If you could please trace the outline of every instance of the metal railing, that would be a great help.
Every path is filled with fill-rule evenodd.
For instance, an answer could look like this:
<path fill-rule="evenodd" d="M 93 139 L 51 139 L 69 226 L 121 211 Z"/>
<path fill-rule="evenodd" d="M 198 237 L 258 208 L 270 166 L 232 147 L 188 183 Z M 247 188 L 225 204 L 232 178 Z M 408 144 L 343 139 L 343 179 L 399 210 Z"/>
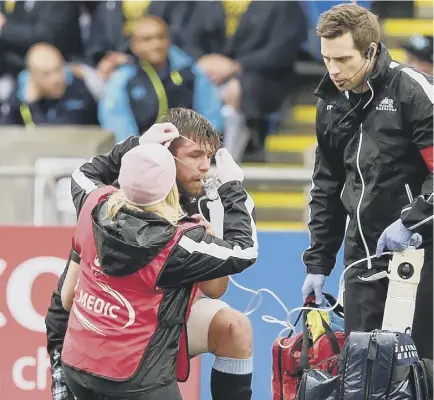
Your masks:
<path fill-rule="evenodd" d="M 0 206 L 0 224 L 30 224 L 38 226 L 63 224 L 60 217 L 61 211 L 55 199 L 55 185 L 62 177 L 69 177 L 75 168 L 58 168 L 61 164 L 57 163 L 58 169 L 51 168 L 49 163 L 42 169 L 37 167 L 6 165 L 0 166 L 0 188 L 6 180 L 9 189 L 2 196 L 4 200 L 18 208 L 18 212 L 14 213 L 15 217 L 12 217 L 10 211 L 3 212 Z M 250 181 L 268 183 L 291 183 L 305 186 L 307 191 L 310 184 L 312 170 L 299 168 L 267 167 L 243 167 L 246 184 Z M 211 174 L 216 170 L 212 167 Z M 68 216 L 67 220 L 72 221 Z"/>
<path fill-rule="evenodd" d="M 0 127 L 0 224 L 35 224 L 39 225 L 44 223 L 44 214 L 41 210 L 53 208 L 53 215 L 55 205 L 54 201 L 45 201 L 44 196 L 45 191 L 55 193 L 54 186 L 61 177 L 69 177 L 76 165 L 70 165 L 62 168 L 60 163 L 53 162 L 41 167 L 41 162 L 56 159 L 60 161 L 66 159 L 88 159 L 96 154 L 104 154 L 114 146 L 113 135 L 100 129 L 89 127 L 37 127 L 31 132 L 19 127 Z M 309 188 L 311 181 L 312 164 L 308 161 L 313 158 L 311 153 L 306 155 L 306 168 L 279 167 L 266 165 L 262 166 L 243 166 L 246 183 L 258 187 L 258 183 L 262 190 L 268 190 L 267 186 L 280 188 L 287 184 Z M 68 187 L 64 181 L 64 188 Z M 214 173 L 215 169 L 210 172 Z"/>

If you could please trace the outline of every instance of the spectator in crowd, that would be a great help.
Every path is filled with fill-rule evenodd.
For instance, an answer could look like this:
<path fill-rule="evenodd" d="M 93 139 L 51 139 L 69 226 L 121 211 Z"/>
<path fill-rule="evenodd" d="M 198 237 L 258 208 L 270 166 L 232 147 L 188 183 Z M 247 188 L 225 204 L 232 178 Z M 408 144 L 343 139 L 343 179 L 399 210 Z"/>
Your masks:
<path fill-rule="evenodd" d="M 61 125 L 65 124 L 78 125 L 97 125 L 97 89 L 94 84 L 98 82 L 96 73 L 92 74 L 89 67 L 77 65 L 70 67 L 65 65 L 65 61 L 60 51 L 53 46 L 45 43 L 40 43 L 31 47 L 26 57 L 27 70 L 22 71 L 18 77 L 16 88 L 1 108 L 0 123 L 5 124 L 24 125 L 28 127 L 42 124 Z"/>
<path fill-rule="evenodd" d="M 406 52 L 406 64 L 417 69 L 422 72 L 433 75 L 433 36 L 424 36 L 416 35 L 411 37 L 408 43 L 402 45 L 402 47 Z"/>
<path fill-rule="evenodd" d="M 112 75 L 106 84 L 105 90 L 99 106 L 99 117 L 100 123 L 103 128 L 114 132 L 116 141 L 120 141 L 132 135 L 139 135 L 150 127 L 168 108 L 179 107 L 191 108 L 206 117 L 218 130 L 222 129 L 221 109 L 222 105 L 216 89 L 207 76 L 199 70 L 193 59 L 177 47 L 171 45 L 167 26 L 163 20 L 157 17 L 148 15 L 137 20 L 130 39 L 131 63 L 121 66 Z"/>
<path fill-rule="evenodd" d="M 0 49 L 1 53 L 0 66 L 0 75 L 10 74 L 15 78 L 25 67 L 25 56 L 28 50 L 36 43 L 45 42 L 57 47 L 67 61 L 82 55 L 83 49 L 80 35 L 78 2 L 70 1 L 0 1 Z"/>
<path fill-rule="evenodd" d="M 191 11 L 194 6 L 195 2 L 185 1 L 150 1 L 128 0 L 126 1 L 100 1 L 93 8 L 90 38 L 87 46 L 86 53 L 90 63 L 96 66 L 98 71 L 103 78 L 107 79 L 116 67 L 125 62 L 124 52 L 128 51 L 129 46 L 128 39 L 131 36 L 134 24 L 137 19 L 147 14 L 157 16 L 164 20 L 170 28 L 172 41 L 175 45 L 182 47 L 182 31 L 188 20 L 191 15 Z"/>
<path fill-rule="evenodd" d="M 281 105 L 291 88 L 293 66 L 297 53 L 307 34 L 307 24 L 305 16 L 298 2 L 260 1 L 215 1 L 211 2 L 199 2 L 194 9 L 194 13 L 185 31 L 186 51 L 198 59 L 198 65 L 219 88 L 224 102 L 225 130 L 224 144 L 238 162 L 241 158 L 252 133 L 257 132 L 265 134 L 268 114 L 279 110 Z M 257 144 L 262 148 L 263 136 Z"/>

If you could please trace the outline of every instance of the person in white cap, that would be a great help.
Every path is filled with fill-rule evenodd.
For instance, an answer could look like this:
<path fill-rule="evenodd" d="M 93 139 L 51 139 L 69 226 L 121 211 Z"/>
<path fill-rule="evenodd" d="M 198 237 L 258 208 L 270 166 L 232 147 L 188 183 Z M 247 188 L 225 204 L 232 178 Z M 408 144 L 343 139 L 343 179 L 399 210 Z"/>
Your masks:
<path fill-rule="evenodd" d="M 187 319 L 200 282 L 242 272 L 256 261 L 258 252 L 252 200 L 243 187 L 243 172 L 224 148 L 216 152 L 217 176 L 221 184 L 218 190 L 225 211 L 224 222 L 224 240 L 208 234 L 205 226 L 192 218 L 186 217 L 180 205 L 176 179 L 175 159 L 169 150 L 161 144 L 149 143 L 132 148 L 123 156 L 118 180 L 120 189 L 110 186 L 98 188 L 87 197 L 80 214 L 73 240 L 74 251 L 80 256 L 80 263 L 71 264 L 62 290 L 62 305 L 71 311 L 62 354 L 62 362 L 67 383 L 73 394 L 79 400 L 95 399 L 104 400 L 133 398 L 137 400 L 181 400 L 177 380 L 185 380 L 188 375 L 188 354 L 185 333 Z M 250 220 L 248 224 L 240 226 L 239 218 Z M 252 206 L 243 207 L 246 202 Z"/>
<path fill-rule="evenodd" d="M 133 136 L 117 144 L 109 153 L 96 156 L 76 170 L 72 177 L 72 195 L 78 214 L 88 195 L 101 186 L 108 185 L 117 186 L 122 157 L 129 151 L 140 144 L 153 143 L 165 144 L 176 159 L 177 181 L 182 209 L 187 215 L 192 216 L 199 213 L 199 208 L 207 220 L 211 221 L 209 209 L 213 206 L 222 207 L 220 200 L 210 202 L 203 198 L 204 194 L 203 180 L 209 172 L 211 160 L 220 146 L 220 138 L 218 132 L 208 120 L 193 110 L 182 108 L 171 108 L 162 118 L 159 123 L 154 125 L 140 137 Z M 210 375 L 211 399 L 216 400 L 248 400 L 252 399 L 253 353 L 253 333 L 251 323 L 246 315 L 232 307 L 220 298 L 225 293 L 228 283 L 227 276 L 199 283 L 201 294 L 194 303 L 187 323 L 188 337 L 188 348 L 190 359 L 207 352 L 215 355 Z M 60 356 L 67 327 L 69 314 L 62 306 L 61 291 L 68 268 L 68 263 L 58 282 L 58 287 L 54 290 L 46 318 L 47 336 L 47 349 L 51 359 L 52 393 L 53 400 L 74 399 L 65 382 Z M 237 222 L 241 227 L 250 223 L 250 218 L 246 206 L 253 207 L 253 203 L 245 203 Z M 68 262 L 76 260 L 77 256 L 72 250 Z M 221 238 L 221 224 L 215 230 Z M 144 172 L 143 179 L 154 179 Z"/>

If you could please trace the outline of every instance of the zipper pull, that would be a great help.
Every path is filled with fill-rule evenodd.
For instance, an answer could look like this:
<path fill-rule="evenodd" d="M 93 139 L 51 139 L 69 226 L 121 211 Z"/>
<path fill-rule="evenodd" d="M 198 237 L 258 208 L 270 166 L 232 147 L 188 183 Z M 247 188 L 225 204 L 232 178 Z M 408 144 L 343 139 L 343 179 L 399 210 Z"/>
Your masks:
<path fill-rule="evenodd" d="M 376 331 L 371 334 L 371 339 L 369 344 L 368 353 L 367 359 L 373 361 L 376 359 L 378 351 L 378 344 L 376 335 Z"/>

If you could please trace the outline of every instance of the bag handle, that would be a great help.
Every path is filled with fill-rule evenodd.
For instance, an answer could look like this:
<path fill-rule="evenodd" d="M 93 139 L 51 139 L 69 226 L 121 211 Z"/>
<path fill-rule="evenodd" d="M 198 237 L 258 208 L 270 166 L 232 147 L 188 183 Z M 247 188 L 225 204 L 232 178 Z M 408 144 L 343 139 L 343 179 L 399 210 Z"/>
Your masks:
<path fill-rule="evenodd" d="M 421 358 L 416 364 L 412 364 L 412 366 L 415 382 L 417 378 L 417 374 L 416 370 L 418 366 L 421 370 L 422 374 L 422 385 L 423 394 L 420 393 L 420 397 L 418 397 L 418 399 L 423 400 L 428 399 L 430 394 L 428 379 L 429 379 L 429 375 L 425 364 L 423 360 Z M 416 382 L 415 383 L 417 387 L 416 391 L 419 391 L 417 390 L 419 386 L 419 384 L 418 386 Z"/>
<path fill-rule="evenodd" d="M 425 364 L 423 360 L 418 360 L 417 362 L 409 365 L 394 366 L 392 374 L 392 381 L 397 382 L 403 382 L 407 380 L 411 380 L 413 384 L 416 394 L 415 400 L 426 400 L 430 398 L 428 379 L 428 373 Z"/>
<path fill-rule="evenodd" d="M 304 311 L 303 312 L 303 329 L 302 344 L 299 362 L 299 371 L 300 375 L 304 370 L 306 370 L 310 369 L 310 365 L 308 357 L 308 350 L 310 346 L 310 341 L 309 332 L 307 326 L 307 317 L 308 311 L 306 310 Z"/>
<path fill-rule="evenodd" d="M 420 385 L 420 381 L 418 378 L 418 373 L 417 368 L 418 370 L 418 364 L 416 363 L 417 364 L 412 364 L 410 368 L 412 373 L 412 376 L 411 376 L 415 390 L 416 394 L 415 400 L 424 400 L 428 397 L 425 397 L 425 392 L 423 395 L 422 392 L 426 388 L 422 388 Z"/>
<path fill-rule="evenodd" d="M 303 307 L 309 307 L 316 306 L 315 303 L 312 303 L 313 299 L 314 298 L 308 297 L 305 302 L 304 301 Z M 295 328 L 299 322 L 304 310 L 301 310 L 298 314 L 293 325 Z M 286 338 L 290 338 L 294 332 L 295 331 L 291 329 L 288 334 Z"/>
<path fill-rule="evenodd" d="M 341 350 L 337 339 L 329 324 L 325 321 L 321 313 L 319 312 L 320 317 L 322 322 L 322 325 L 329 340 L 332 350 L 335 355 L 339 355 L 341 352 Z"/>
<path fill-rule="evenodd" d="M 284 393 L 283 388 L 283 376 L 284 372 L 282 370 L 282 357 L 283 351 L 282 353 L 282 348 L 280 345 L 279 349 L 278 354 L 279 378 L 280 394 L 280 400 L 283 400 Z M 302 309 L 297 316 L 297 317 L 294 323 L 294 326 L 298 326 L 297 325 L 303 313 Z M 287 338 L 290 338 L 294 332 L 293 328 L 288 332 Z M 305 302 L 304 307 L 306 304 Z M 282 340 L 281 343 L 282 345 Z"/>
<path fill-rule="evenodd" d="M 303 307 L 316 307 L 316 305 L 314 301 L 314 298 L 309 296 L 310 297 L 307 297 L 303 304 Z M 298 326 L 297 325 L 301 318 L 305 314 L 305 310 L 301 309 L 294 323 L 294 326 Z M 290 353 L 290 357 L 294 360 L 294 353 L 295 349 L 293 348 Z M 306 323 L 305 317 L 303 317 L 303 336 L 304 334 L 304 327 Z M 294 332 L 294 330 L 290 330 L 290 331 L 287 337 L 288 339 Z M 302 341 L 302 345 L 307 341 L 303 340 Z M 307 360 L 307 364 L 309 365 L 308 358 Z M 309 339 L 309 336 L 307 336 L 307 339 Z"/>
<path fill-rule="evenodd" d="M 299 368 L 300 372 L 310 369 L 310 365 L 308 357 L 308 351 L 310 346 L 310 342 L 309 331 L 307 325 L 307 315 L 310 311 L 305 310 L 303 314 L 303 341 L 301 349 L 299 364 Z M 319 310 L 318 310 L 322 323 L 323 328 L 328 338 L 332 350 L 335 356 L 341 354 L 341 350 L 336 336 L 329 325 L 324 319 Z"/>
<path fill-rule="evenodd" d="M 298 323 L 303 313 L 303 310 L 301 310 L 297 316 L 297 317 L 294 323 L 294 327 L 297 326 Z M 291 328 L 287 336 L 287 338 L 291 337 L 294 332 L 293 328 L 292 330 Z"/>

